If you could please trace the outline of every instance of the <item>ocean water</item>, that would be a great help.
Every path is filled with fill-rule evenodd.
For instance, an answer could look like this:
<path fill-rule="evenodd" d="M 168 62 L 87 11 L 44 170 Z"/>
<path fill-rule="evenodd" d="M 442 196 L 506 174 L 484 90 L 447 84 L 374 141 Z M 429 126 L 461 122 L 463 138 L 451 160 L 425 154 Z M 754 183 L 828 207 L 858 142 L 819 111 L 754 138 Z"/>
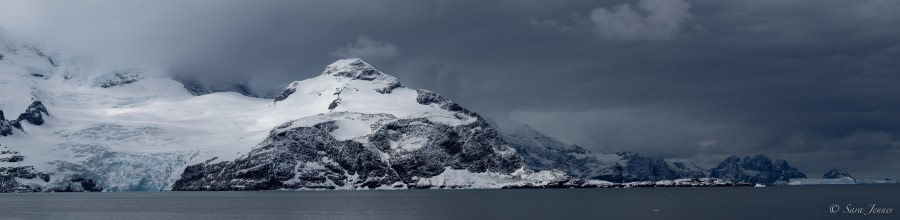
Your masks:
<path fill-rule="evenodd" d="M 204 219 L 900 219 L 900 185 L 833 185 L 829 186 L 791 186 L 756 188 L 752 187 L 688 188 L 550 189 L 492 190 L 414 190 L 392 191 L 311 191 L 289 192 L 166 192 L 84 193 L 0 194 L 0 219 Z M 867 214 L 872 203 L 880 213 Z"/>

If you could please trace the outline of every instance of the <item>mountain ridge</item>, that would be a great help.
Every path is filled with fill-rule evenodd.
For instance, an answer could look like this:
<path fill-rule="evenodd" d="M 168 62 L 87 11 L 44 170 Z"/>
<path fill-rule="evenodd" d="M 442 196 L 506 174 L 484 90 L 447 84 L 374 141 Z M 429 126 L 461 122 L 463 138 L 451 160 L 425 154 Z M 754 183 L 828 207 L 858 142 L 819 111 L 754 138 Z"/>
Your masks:
<path fill-rule="evenodd" d="M 144 66 L 108 66 L 80 57 L 68 57 L 55 54 L 51 60 L 38 46 L 3 48 L 4 57 L 0 64 L 0 109 L 27 109 L 15 122 L 25 121 L 30 123 L 0 123 L 0 132 L 23 130 L 22 134 L 0 137 L 5 153 L 0 179 L 2 191 L 121 191 L 283 189 L 507 188 L 614 186 L 610 182 L 659 181 L 680 178 L 706 178 L 706 172 L 686 161 L 670 161 L 627 152 L 608 154 L 590 152 L 576 145 L 564 144 L 529 127 L 516 134 L 505 133 L 483 117 L 436 93 L 427 90 L 407 88 L 394 77 L 379 71 L 361 59 L 342 59 L 331 64 L 318 76 L 290 83 L 276 99 L 260 99 L 233 92 L 222 92 L 197 95 L 162 69 Z"/>

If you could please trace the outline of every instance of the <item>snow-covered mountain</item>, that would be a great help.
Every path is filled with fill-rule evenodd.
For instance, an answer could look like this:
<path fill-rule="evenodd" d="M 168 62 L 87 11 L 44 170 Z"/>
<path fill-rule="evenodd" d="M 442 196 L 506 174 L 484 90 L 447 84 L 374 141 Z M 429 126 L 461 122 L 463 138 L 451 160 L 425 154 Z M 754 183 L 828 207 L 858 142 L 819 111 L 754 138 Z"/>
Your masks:
<path fill-rule="evenodd" d="M 249 152 L 234 160 L 204 163 L 190 166 L 175 184 L 173 190 L 227 190 L 236 186 L 250 189 L 337 188 L 422 188 L 459 186 L 454 182 L 436 182 L 431 179 L 446 172 L 465 173 L 469 175 L 488 173 L 495 175 L 509 175 L 526 168 L 514 150 L 506 145 L 499 133 L 478 115 L 430 91 L 410 89 L 402 86 L 395 77 L 380 72 L 358 58 L 338 61 L 328 66 L 320 76 L 292 83 L 273 103 L 272 109 L 277 113 L 306 116 L 282 124 L 270 132 L 267 138 Z"/>
<path fill-rule="evenodd" d="M 358 59 L 339 60 L 327 66 L 320 76 L 292 83 L 273 99 L 249 97 L 240 86 L 222 90 L 174 79 L 165 68 L 138 64 L 111 65 L 88 58 L 46 52 L 39 46 L 0 40 L 0 192 L 59 191 L 144 191 L 177 190 L 434 188 L 488 188 L 613 186 L 613 182 L 664 181 L 686 178 L 683 185 L 725 183 L 714 179 L 696 179 L 710 176 L 727 178 L 743 176 L 729 174 L 728 166 L 709 171 L 687 161 L 658 159 L 628 152 L 610 154 L 590 152 L 576 145 L 564 144 L 527 126 L 505 133 L 479 115 L 431 91 L 406 88 L 395 78 Z M 742 172 L 753 166 L 741 165 Z M 779 162 L 772 166 L 786 167 Z"/>
<path fill-rule="evenodd" d="M 394 77 L 381 72 L 359 59 L 340 60 L 328 66 L 320 76 L 292 83 L 276 100 L 249 97 L 233 92 L 213 93 L 197 96 L 167 74 L 165 69 L 136 65 L 121 67 L 104 65 L 85 57 L 69 57 L 45 53 L 38 46 L 7 43 L 0 53 L 0 109 L 10 112 L 25 112 L 19 117 L 2 119 L 0 145 L 4 151 L 0 165 L 0 188 L 4 191 L 76 191 L 101 189 L 107 191 L 202 190 L 320 188 L 362 188 L 499 187 L 560 181 L 568 178 L 559 171 L 532 172 L 496 130 L 478 115 L 433 92 L 406 88 Z"/>
<path fill-rule="evenodd" d="M 598 153 L 590 152 L 576 145 L 568 145 L 541 133 L 526 124 L 510 131 L 504 135 L 506 141 L 522 155 L 528 165 L 536 170 L 548 170 L 557 169 L 575 177 L 583 179 L 593 179 L 614 182 L 650 181 L 665 180 L 670 180 L 682 178 L 697 178 L 706 177 L 708 172 L 691 162 L 675 160 L 666 160 L 644 156 L 631 152 L 607 153 Z"/>
<path fill-rule="evenodd" d="M 796 168 L 791 166 L 786 160 L 775 160 L 774 162 L 766 156 L 760 154 L 752 157 L 747 156 L 743 158 L 732 156 L 726 159 L 717 166 L 711 170 L 710 177 L 719 178 L 740 182 L 771 184 L 777 181 L 788 181 L 791 179 L 803 179 L 807 178 L 805 174 L 801 172 Z"/>
<path fill-rule="evenodd" d="M 525 163 L 535 170 L 560 170 L 576 178 L 608 181 L 616 183 L 685 179 L 716 178 L 733 182 L 772 184 L 776 181 L 787 181 L 791 179 L 803 179 L 807 176 L 784 160 L 772 160 L 762 155 L 741 158 L 736 156 L 729 157 L 717 166 L 710 169 L 703 168 L 692 162 L 679 159 L 662 159 L 644 156 L 633 152 L 603 153 L 589 152 L 576 145 L 568 145 L 541 133 L 529 126 L 525 125 L 511 130 L 503 135 L 505 139 L 524 159 Z"/>

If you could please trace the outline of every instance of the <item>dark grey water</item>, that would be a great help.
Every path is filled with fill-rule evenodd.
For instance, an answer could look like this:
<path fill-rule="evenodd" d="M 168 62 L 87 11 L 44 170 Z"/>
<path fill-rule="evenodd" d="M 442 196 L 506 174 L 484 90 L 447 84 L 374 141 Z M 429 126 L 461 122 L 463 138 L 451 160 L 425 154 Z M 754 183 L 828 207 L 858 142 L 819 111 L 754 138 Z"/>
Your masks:
<path fill-rule="evenodd" d="M 527 190 L 418 190 L 396 191 L 322 191 L 300 192 L 165 192 L 143 193 L 54 193 L 32 194 L 0 194 L 0 218 L 7 219 L 263 219 L 900 219 L 900 185 L 844 185 L 840 186 L 803 186 L 758 188 L 746 187 L 700 188 L 567 189 Z M 868 215 L 843 213 L 848 204 L 868 212 L 870 203 L 879 207 L 895 209 L 889 214 L 872 214 Z M 839 206 L 837 214 L 829 211 L 835 203 Z"/>

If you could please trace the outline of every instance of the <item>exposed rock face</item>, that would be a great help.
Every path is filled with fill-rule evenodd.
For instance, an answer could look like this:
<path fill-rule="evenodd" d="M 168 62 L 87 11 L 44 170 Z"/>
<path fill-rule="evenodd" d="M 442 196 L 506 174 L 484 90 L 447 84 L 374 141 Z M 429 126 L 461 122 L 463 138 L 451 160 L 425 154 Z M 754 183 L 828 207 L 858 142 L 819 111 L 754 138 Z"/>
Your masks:
<path fill-rule="evenodd" d="M 669 164 L 669 168 L 672 169 L 676 176 L 683 178 L 697 178 L 708 177 L 709 171 L 699 166 L 692 162 L 680 160 L 666 160 Z"/>
<path fill-rule="evenodd" d="M 455 178 L 477 178 L 498 174 L 512 178 L 512 173 L 526 167 L 522 160 L 493 127 L 478 115 L 431 91 L 404 89 L 401 93 L 397 91 L 401 86 L 394 77 L 380 72 L 359 59 L 338 60 L 327 67 L 320 77 L 290 84 L 275 101 L 282 105 L 305 105 L 313 102 L 323 103 L 309 108 L 319 108 L 327 111 L 288 122 L 272 130 L 267 138 L 248 153 L 232 161 L 209 162 L 188 166 L 172 190 L 239 190 L 324 188 L 331 189 L 445 187 L 464 187 L 469 184 L 464 181 L 445 181 L 447 176 L 463 175 Z M 326 102 L 319 102 L 318 99 L 331 99 Z M 369 106 L 381 106 L 369 110 Z M 365 107 L 358 103 L 368 103 Z"/>
<path fill-rule="evenodd" d="M 24 121 L 36 125 L 42 125 L 44 122 L 43 115 L 50 115 L 45 106 L 39 101 L 35 101 L 26 109 L 25 113 L 20 114 L 17 119 L 13 120 L 6 120 L 5 116 L 2 110 L 0 110 L 0 136 L 7 136 L 13 134 L 13 128 L 22 129 L 21 122 Z"/>
<path fill-rule="evenodd" d="M 26 109 L 25 113 L 20 114 L 17 120 L 18 122 L 25 121 L 35 125 L 41 125 L 45 122 L 42 115 L 50 115 L 46 108 L 41 101 L 35 101 Z"/>
<path fill-rule="evenodd" d="M 19 179 L 28 180 L 34 180 L 46 182 L 50 182 L 50 175 L 36 170 L 33 166 L 10 166 L 6 167 L 0 167 L 0 193 L 17 192 L 39 192 L 43 190 L 40 186 L 36 185 L 22 183 L 18 181 Z M 19 162 L 24 160 L 24 156 L 15 151 L 4 150 L 0 152 L 0 162 Z"/>
<path fill-rule="evenodd" d="M 120 86 L 133 83 L 138 81 L 140 79 L 140 75 L 133 73 L 115 73 L 113 74 L 114 78 L 110 79 L 100 82 L 99 86 L 103 88 L 107 88 L 111 87 Z"/>
<path fill-rule="evenodd" d="M 474 123 L 458 126 L 450 126 L 430 121 L 424 118 L 393 120 L 385 123 L 370 135 L 351 140 L 337 140 L 330 134 L 340 128 L 337 121 L 328 121 L 308 126 L 293 127 L 292 122 L 275 129 L 265 141 L 248 154 L 234 161 L 190 165 L 175 184 L 173 190 L 297 189 L 308 188 L 348 189 L 390 187 L 417 187 L 417 180 L 439 175 L 447 168 L 458 170 L 462 169 L 475 173 L 487 172 L 510 173 L 523 167 L 522 159 L 505 145 L 500 135 L 482 120 Z M 419 141 L 408 145 L 398 145 L 411 139 Z M 359 115 L 363 117 L 383 117 L 370 115 Z"/>
<path fill-rule="evenodd" d="M 184 88 L 188 90 L 192 95 L 198 96 L 212 93 L 221 92 L 236 92 L 248 97 L 265 98 L 266 96 L 255 93 L 246 83 L 205 83 L 195 78 L 190 77 L 174 76 L 173 79 L 179 82 L 184 85 Z"/>
<path fill-rule="evenodd" d="M 389 94 L 393 92 L 393 90 L 399 88 L 404 87 L 403 85 L 398 82 L 395 81 L 390 83 L 389 82 L 388 86 L 380 89 L 377 89 L 376 91 L 383 94 Z"/>
<path fill-rule="evenodd" d="M 621 181 L 626 182 L 649 180 L 655 181 L 658 180 L 677 179 L 682 177 L 677 176 L 673 170 L 669 168 L 668 164 L 664 160 L 656 158 L 642 156 L 632 152 L 621 152 L 616 154 L 619 154 L 627 162 L 623 169 L 619 169 L 621 173 L 619 174 L 622 178 Z"/>
<path fill-rule="evenodd" d="M 806 178 L 805 174 L 801 172 L 796 168 L 789 165 L 787 161 L 781 160 L 772 161 L 768 158 L 762 155 L 758 155 L 751 157 L 746 157 L 742 158 L 735 156 L 731 156 L 721 163 L 715 168 L 711 170 L 710 176 L 716 178 L 720 178 L 737 182 L 745 182 L 767 184 L 772 184 L 776 181 L 787 181 L 793 178 Z"/>
<path fill-rule="evenodd" d="M 296 92 L 296 88 L 289 87 L 281 92 L 277 97 L 275 97 L 274 102 L 277 102 L 285 100 L 288 97 L 295 92 Z M 296 86 L 296 82 L 292 85 Z"/>
<path fill-rule="evenodd" d="M 328 108 L 329 110 L 333 110 L 333 109 L 337 108 L 340 103 L 341 99 L 339 98 L 338 98 L 334 100 L 329 104 Z"/>
<path fill-rule="evenodd" d="M 572 169 L 577 169 L 580 164 L 575 156 L 571 155 L 572 153 L 579 154 L 583 154 L 587 151 L 576 145 L 568 145 L 558 141 L 553 138 L 543 134 L 526 125 L 524 125 L 504 134 L 504 138 L 523 158 L 530 167 L 536 170 L 560 169 L 564 171 L 568 171 Z"/>
<path fill-rule="evenodd" d="M 416 100 L 418 103 L 423 105 L 438 104 L 442 109 L 459 113 L 474 117 L 476 114 L 445 98 L 433 92 L 426 90 L 422 90 L 420 89 L 415 91 L 418 93 Z"/>
<path fill-rule="evenodd" d="M 13 127 L 11 125 L 6 119 L 2 110 L 0 110 L 0 136 L 5 136 L 12 135 L 12 129 Z"/>
<path fill-rule="evenodd" d="M 240 189 L 255 190 L 289 188 L 330 188 L 350 186 L 357 184 L 364 186 L 377 186 L 390 184 L 399 180 L 386 165 L 380 162 L 380 155 L 357 142 L 351 141 L 337 141 L 329 133 L 334 127 L 334 123 L 322 123 L 311 127 L 301 127 L 280 131 L 274 130 L 264 143 L 246 155 L 236 160 L 209 164 L 198 164 L 187 167 L 179 180 L 175 184 L 172 190 L 231 190 Z"/>
<path fill-rule="evenodd" d="M 544 170 L 559 169 L 577 178 L 603 180 L 613 182 L 654 181 L 659 180 L 667 180 L 681 178 L 696 178 L 707 177 L 701 169 L 682 162 L 669 163 L 662 159 L 647 157 L 631 152 L 621 152 L 614 154 L 600 154 L 590 153 L 576 145 L 568 145 L 541 133 L 526 125 L 513 130 L 509 133 L 504 135 L 505 140 L 521 155 L 529 166 L 536 170 Z M 428 100 L 427 96 L 420 96 Z"/>
<path fill-rule="evenodd" d="M 323 73 L 323 75 L 343 76 L 351 79 L 371 81 L 385 77 L 387 75 L 375 69 L 370 65 L 359 59 L 348 59 L 339 61 L 344 63 L 328 66 Z"/>
<path fill-rule="evenodd" d="M 416 119 L 402 119 L 387 124 L 376 132 L 369 138 L 369 142 L 378 149 L 391 155 L 390 164 L 404 182 L 411 182 L 417 177 L 429 177 L 439 174 L 446 167 L 453 169 L 462 169 L 478 173 L 491 171 L 501 173 L 510 173 L 523 167 L 522 159 L 510 148 L 506 144 L 499 133 L 482 120 L 459 126 L 451 126 L 433 122 L 423 118 Z M 409 147 L 395 146 L 397 142 L 411 142 L 410 139 L 420 139 L 424 141 L 417 143 L 410 143 Z"/>
<path fill-rule="evenodd" d="M 846 173 L 840 172 L 836 169 L 831 169 L 831 170 L 825 173 L 822 178 L 827 179 L 835 179 L 844 178 L 846 177 L 853 178 L 850 174 Z"/>

